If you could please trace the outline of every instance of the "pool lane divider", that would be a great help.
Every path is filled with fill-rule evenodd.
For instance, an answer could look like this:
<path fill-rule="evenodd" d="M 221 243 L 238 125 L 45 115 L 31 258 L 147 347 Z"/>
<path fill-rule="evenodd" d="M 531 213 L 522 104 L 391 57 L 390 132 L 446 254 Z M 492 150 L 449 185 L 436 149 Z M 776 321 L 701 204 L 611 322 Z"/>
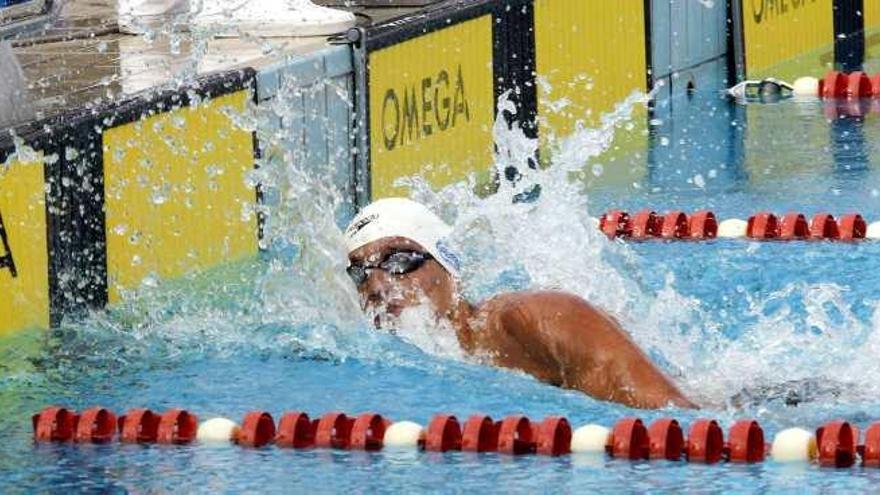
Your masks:
<path fill-rule="evenodd" d="M 816 463 L 824 467 L 844 468 L 853 466 L 860 460 L 864 467 L 880 467 L 880 422 L 873 423 L 865 431 L 863 443 L 859 444 L 860 433 L 857 427 L 844 420 L 829 421 L 813 431 L 791 427 L 777 433 L 771 443 L 765 443 L 764 431 L 757 421 L 749 419 L 735 421 L 725 437 L 722 428 L 715 419 L 700 418 L 691 423 L 686 436 L 683 426 L 675 418 L 660 418 L 649 424 L 636 417 L 624 417 L 610 428 L 595 424 L 588 424 L 573 430 L 568 420 L 561 416 L 548 416 L 538 423 L 523 415 L 510 415 L 498 421 L 487 415 L 473 414 L 463 424 L 452 414 L 436 414 L 426 427 L 410 421 L 394 422 L 376 412 L 350 416 L 342 412 L 329 412 L 314 420 L 302 411 L 285 412 L 277 423 L 267 411 L 251 411 L 245 415 L 240 425 L 226 418 L 215 418 L 199 423 L 197 415 L 182 409 L 171 409 L 160 414 L 144 408 L 132 409 L 120 417 L 107 408 L 93 407 L 79 414 L 64 407 L 50 406 L 32 417 L 34 442 L 71 442 L 87 444 L 105 444 L 117 440 L 123 443 L 159 444 L 226 443 L 252 448 L 274 445 L 279 448 L 373 451 L 396 449 L 421 450 L 431 452 L 492 452 L 508 455 L 606 455 L 617 459 L 682 461 L 701 464 L 732 463 L 758 463 L 770 458 L 777 462 Z"/>
<path fill-rule="evenodd" d="M 845 214 L 838 219 L 826 212 L 816 213 L 809 221 L 803 213 L 789 212 L 779 216 L 767 211 L 758 212 L 747 219 L 727 219 L 720 222 L 713 212 L 704 210 L 689 215 L 676 209 L 662 215 L 646 208 L 632 215 L 623 210 L 609 210 L 598 219 L 598 228 L 610 238 L 618 238 L 630 240 L 709 240 L 717 238 L 746 238 L 754 240 L 823 240 L 848 242 L 869 239 L 880 239 L 880 222 L 868 224 L 861 214 L 855 213 Z"/>

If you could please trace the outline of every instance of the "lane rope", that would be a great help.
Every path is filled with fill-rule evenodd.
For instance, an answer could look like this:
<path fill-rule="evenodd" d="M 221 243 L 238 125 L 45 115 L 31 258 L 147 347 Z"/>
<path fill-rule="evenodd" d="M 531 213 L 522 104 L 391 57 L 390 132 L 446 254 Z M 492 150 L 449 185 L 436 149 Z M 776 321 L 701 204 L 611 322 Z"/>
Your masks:
<path fill-rule="evenodd" d="M 596 221 L 600 230 L 608 237 L 632 240 L 709 240 L 717 238 L 739 238 L 757 240 L 823 240 L 848 242 L 880 239 L 880 221 L 868 224 L 860 213 L 846 213 L 838 219 L 826 212 L 818 212 L 808 221 L 804 214 L 797 212 L 788 212 L 780 216 L 768 211 L 762 211 L 750 216 L 747 220 L 733 218 L 719 221 L 713 212 L 706 210 L 697 211 L 689 215 L 676 209 L 662 215 L 651 209 L 640 210 L 632 216 L 626 211 L 614 209 L 605 213 Z"/>
<path fill-rule="evenodd" d="M 824 467 L 845 468 L 860 464 L 866 467 L 880 467 L 880 422 L 873 423 L 866 430 L 861 444 L 859 428 L 843 420 L 829 421 L 813 431 L 791 427 L 777 433 L 771 443 L 765 443 L 764 431 L 757 421 L 750 419 L 736 420 L 725 435 L 718 421 L 708 418 L 695 419 L 686 431 L 675 418 L 659 418 L 647 426 L 639 417 L 625 417 L 609 428 L 595 423 L 573 428 L 564 416 L 549 416 L 538 422 L 523 415 L 511 415 L 497 421 L 490 416 L 475 414 L 462 423 L 452 414 L 436 414 L 426 427 L 411 421 L 395 422 L 373 411 L 352 417 L 342 412 L 330 412 L 314 419 L 302 411 L 285 412 L 277 423 L 267 411 L 249 411 L 239 424 L 226 418 L 215 418 L 199 423 L 196 415 L 183 409 L 171 409 L 160 414 L 144 408 L 132 409 L 120 417 L 105 407 L 92 407 L 79 414 L 65 407 L 51 406 L 32 416 L 34 442 L 110 443 L 115 440 L 125 443 L 157 444 L 228 443 L 250 448 L 261 448 L 273 445 L 278 448 L 377 451 L 385 449 L 407 449 L 434 452 L 493 452 L 506 455 L 532 455 L 559 456 L 573 454 L 607 455 L 613 458 L 633 460 L 662 460 L 704 464 L 733 463 L 760 463 L 771 457 L 776 462 L 816 463 Z"/>

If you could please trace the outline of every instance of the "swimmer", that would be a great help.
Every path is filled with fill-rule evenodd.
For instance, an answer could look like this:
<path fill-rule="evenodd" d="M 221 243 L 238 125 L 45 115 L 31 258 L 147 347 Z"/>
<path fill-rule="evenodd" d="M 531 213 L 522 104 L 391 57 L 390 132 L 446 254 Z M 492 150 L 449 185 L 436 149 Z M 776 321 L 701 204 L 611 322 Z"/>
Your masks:
<path fill-rule="evenodd" d="M 768 78 L 761 80 L 749 80 L 743 81 L 727 90 L 728 95 L 740 100 L 770 102 L 774 102 L 780 99 L 790 97 L 796 94 L 795 87 L 788 83 L 774 78 Z"/>
<path fill-rule="evenodd" d="M 613 318 L 575 295 L 554 291 L 517 292 L 499 295 L 477 304 L 470 303 L 458 292 L 458 261 L 443 242 L 452 229 L 425 206 L 404 198 L 389 198 L 372 203 L 360 212 L 345 231 L 346 246 L 349 253 L 348 273 L 356 285 L 365 311 L 375 315 L 374 324 L 379 328 L 391 327 L 404 310 L 426 301 L 438 323 L 447 323 L 454 329 L 461 348 L 470 356 L 487 356 L 494 365 L 523 371 L 546 383 L 581 391 L 595 398 L 640 408 L 658 408 L 668 406 L 696 408 L 634 343 Z"/>

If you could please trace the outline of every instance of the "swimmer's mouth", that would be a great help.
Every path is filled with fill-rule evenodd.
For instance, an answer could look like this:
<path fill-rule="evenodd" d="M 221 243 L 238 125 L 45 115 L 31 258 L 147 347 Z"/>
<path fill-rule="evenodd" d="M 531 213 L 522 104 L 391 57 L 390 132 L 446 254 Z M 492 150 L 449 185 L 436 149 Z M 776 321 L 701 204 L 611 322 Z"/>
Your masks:
<path fill-rule="evenodd" d="M 404 309 L 404 305 L 396 302 L 390 302 L 386 305 L 385 312 L 395 317 L 399 317 Z"/>
<path fill-rule="evenodd" d="M 404 305 L 399 302 L 389 302 L 381 309 L 377 307 L 373 309 L 374 312 L 373 321 L 375 328 L 379 329 L 384 327 L 389 321 L 389 317 L 394 319 L 399 318 L 405 307 Z"/>

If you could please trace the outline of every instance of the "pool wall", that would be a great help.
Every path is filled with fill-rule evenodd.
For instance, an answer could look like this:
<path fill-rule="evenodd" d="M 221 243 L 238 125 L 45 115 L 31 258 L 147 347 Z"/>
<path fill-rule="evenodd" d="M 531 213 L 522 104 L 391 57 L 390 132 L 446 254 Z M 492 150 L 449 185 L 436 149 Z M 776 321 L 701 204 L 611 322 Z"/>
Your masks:
<path fill-rule="evenodd" d="M 122 291 L 137 287 L 149 277 L 175 277 L 192 270 L 255 254 L 258 248 L 257 190 L 246 185 L 246 176 L 254 167 L 255 136 L 237 121 L 254 97 L 255 71 L 245 70 L 213 74 L 181 89 L 145 93 L 132 99 L 76 110 L 16 130 L 16 138 L 0 141 L 0 161 L 12 164 L 0 177 L 0 213 L 4 232 L 1 255 L 7 261 L 0 270 L 0 335 L 25 327 L 57 325 L 65 315 L 80 313 L 118 300 Z"/>
<path fill-rule="evenodd" d="M 647 173 L 651 153 L 648 117 L 669 116 L 673 98 L 694 89 L 720 90 L 741 77 L 818 75 L 834 66 L 852 66 L 880 33 L 880 2 L 735 0 L 721 8 L 702 1 L 642 0 L 587 2 L 572 0 L 516 0 L 463 2 L 450 0 L 395 20 L 349 32 L 351 43 L 285 59 L 267 67 L 217 73 L 175 90 L 147 91 L 136 97 L 72 111 L 16 129 L 17 139 L 0 138 L 0 162 L 9 162 L 0 179 L 0 335 L 22 328 L 56 326 L 64 316 L 114 303 L 130 288 L 257 254 L 262 230 L 259 199 L 270 206 L 281 198 L 270 186 L 259 192 L 250 174 L 261 159 L 274 154 L 324 177 L 350 199 L 336 214 L 341 225 L 357 206 L 374 199 L 404 192 L 394 181 L 417 173 L 438 188 L 475 173 L 481 183 L 492 185 L 493 131 L 498 104 L 504 96 L 516 105 L 503 112 L 504 121 L 542 143 L 531 166 L 549 162 L 556 146 L 578 128 L 596 126 L 601 116 L 632 92 L 656 91 L 653 110 L 636 110 L 633 128 L 619 131 L 608 155 L 637 155 L 642 173 Z M 707 139 L 742 140 L 721 118 L 700 127 Z M 606 166 L 606 176 L 627 181 L 626 167 Z M 256 103 L 257 123 L 244 110 Z"/>
<path fill-rule="evenodd" d="M 268 136 L 259 140 L 261 155 L 268 159 L 277 156 L 286 163 L 292 163 L 312 174 L 318 174 L 339 189 L 340 196 L 346 199 L 337 212 L 337 222 L 341 225 L 353 216 L 355 205 L 355 155 L 352 151 L 355 145 L 354 132 L 354 76 L 352 54 L 349 46 L 341 45 L 324 49 L 305 56 L 294 56 L 281 62 L 259 69 L 257 76 L 258 128 Z M 265 205 L 271 209 L 281 198 L 276 186 L 269 185 L 262 190 L 262 198 Z M 271 216 L 266 221 L 273 222 Z"/>

